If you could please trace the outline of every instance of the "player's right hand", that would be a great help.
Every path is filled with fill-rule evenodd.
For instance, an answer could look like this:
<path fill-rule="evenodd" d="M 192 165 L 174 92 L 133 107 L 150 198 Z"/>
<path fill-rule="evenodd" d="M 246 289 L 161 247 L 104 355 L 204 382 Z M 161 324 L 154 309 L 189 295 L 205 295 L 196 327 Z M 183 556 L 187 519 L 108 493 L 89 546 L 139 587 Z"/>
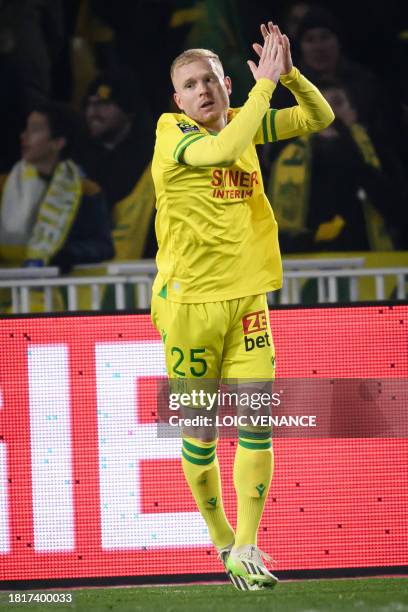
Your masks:
<path fill-rule="evenodd" d="M 251 59 L 247 63 L 255 79 L 266 78 L 276 83 L 277 83 L 281 74 L 283 73 L 284 65 L 283 49 L 280 36 L 274 30 L 266 35 L 260 56 L 258 66 Z"/>
<path fill-rule="evenodd" d="M 274 35 L 278 37 L 283 50 L 283 73 L 281 74 L 286 74 L 290 73 L 293 67 L 293 63 L 291 55 L 290 44 L 288 37 L 280 32 L 279 26 L 274 25 L 272 21 L 268 21 L 267 26 L 265 24 L 261 24 L 260 28 L 264 41 L 269 33 L 274 33 Z M 261 54 L 262 46 L 257 43 L 253 43 L 253 47 L 259 57 Z"/>

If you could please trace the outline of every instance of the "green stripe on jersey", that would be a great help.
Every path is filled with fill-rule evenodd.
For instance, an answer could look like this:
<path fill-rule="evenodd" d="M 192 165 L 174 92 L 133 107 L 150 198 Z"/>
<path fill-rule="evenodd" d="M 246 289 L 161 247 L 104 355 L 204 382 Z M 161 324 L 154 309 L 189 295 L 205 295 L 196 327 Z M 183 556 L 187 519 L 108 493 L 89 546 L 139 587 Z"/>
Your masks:
<path fill-rule="evenodd" d="M 277 140 L 276 128 L 275 123 L 275 118 L 277 111 L 277 109 L 271 109 L 270 116 L 271 139 L 272 143 L 273 142 Z"/>
<path fill-rule="evenodd" d="M 190 133 L 186 135 L 182 137 L 182 138 L 177 144 L 174 150 L 173 155 L 174 159 L 177 159 L 177 155 L 176 155 L 179 148 L 186 140 L 190 139 L 193 135 L 194 134 Z"/>
<path fill-rule="evenodd" d="M 186 148 L 198 140 L 199 140 L 202 138 L 204 138 L 204 135 L 198 135 L 193 138 L 195 139 L 190 140 L 184 144 L 183 145 L 179 150 L 178 153 L 177 161 L 179 161 L 183 154 Z"/>
<path fill-rule="evenodd" d="M 194 142 L 204 137 L 204 134 L 199 134 L 191 133 L 193 134 L 188 134 L 180 141 L 175 149 L 173 156 L 177 163 L 187 147 Z"/>
<path fill-rule="evenodd" d="M 268 142 L 267 120 L 267 117 L 268 113 L 265 113 L 265 114 L 262 121 L 263 135 L 264 144 Z"/>

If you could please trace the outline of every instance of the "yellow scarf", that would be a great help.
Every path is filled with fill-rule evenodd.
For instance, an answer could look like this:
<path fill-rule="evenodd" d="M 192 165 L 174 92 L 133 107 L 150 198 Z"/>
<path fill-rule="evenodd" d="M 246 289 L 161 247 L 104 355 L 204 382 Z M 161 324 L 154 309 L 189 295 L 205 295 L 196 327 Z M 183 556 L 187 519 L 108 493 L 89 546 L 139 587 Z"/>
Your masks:
<path fill-rule="evenodd" d="M 281 152 L 273 165 L 267 188 L 267 192 L 275 213 L 280 229 L 293 235 L 297 235 L 307 231 L 306 219 L 308 214 L 311 158 L 310 151 L 310 136 L 303 136 L 289 143 Z M 383 217 L 370 201 L 366 193 L 361 193 L 362 206 L 366 224 L 367 236 L 371 250 L 384 251 L 393 250 L 394 246 L 392 240 L 387 231 Z M 363 126 L 356 123 L 349 130 L 366 163 L 380 169 L 381 165 L 373 145 L 367 132 Z"/>
<path fill-rule="evenodd" d="M 113 237 L 115 248 L 115 260 L 129 260 L 140 259 L 144 250 L 151 219 L 154 209 L 156 200 L 154 186 L 151 174 L 151 165 L 149 163 L 140 178 L 132 192 L 122 200 L 117 203 L 113 210 L 113 223 L 114 221 Z"/>
<path fill-rule="evenodd" d="M 38 175 L 34 167 L 21 161 L 14 166 L 5 183 L 1 200 L 0 251 L 2 262 L 7 265 L 21 265 L 25 259 L 39 259 L 46 265 L 60 249 L 66 240 L 78 211 L 82 194 L 81 179 L 78 168 L 70 159 L 59 163 L 48 186 Z"/>
<path fill-rule="evenodd" d="M 310 176 L 310 142 L 308 137 L 300 137 L 287 145 L 282 151 L 273 165 L 267 188 L 267 194 L 272 206 L 279 225 L 279 229 L 294 236 L 307 231 L 306 221 L 308 212 Z"/>

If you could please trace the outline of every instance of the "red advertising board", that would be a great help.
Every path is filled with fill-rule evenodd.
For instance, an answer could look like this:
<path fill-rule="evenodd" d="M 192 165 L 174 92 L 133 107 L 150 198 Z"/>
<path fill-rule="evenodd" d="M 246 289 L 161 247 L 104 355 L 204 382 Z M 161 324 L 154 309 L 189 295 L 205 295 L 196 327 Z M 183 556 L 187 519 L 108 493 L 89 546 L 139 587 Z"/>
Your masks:
<path fill-rule="evenodd" d="M 120 314 L 1 319 L 0 324 L 1 347 L 0 373 L 0 580 L 19 580 L 183 574 L 223 571 L 181 473 L 179 438 L 157 436 L 156 382 L 165 376 L 162 344 L 147 315 Z M 340 437 L 279 437 L 274 441 L 275 473 L 257 544 L 277 560 L 276 570 L 407 566 L 408 440 L 396 430 L 389 436 L 370 435 L 376 415 L 365 420 L 368 436 Z M 278 377 L 408 380 L 408 305 L 372 306 L 271 310 L 270 319 L 276 348 Z M 218 453 L 222 470 L 225 508 L 232 523 L 236 520 L 232 468 L 236 444 L 234 438 L 220 439 Z M 379 404 L 384 407 L 393 401 L 386 387 Z M 327 400 L 323 394 L 315 399 L 324 412 Z"/>

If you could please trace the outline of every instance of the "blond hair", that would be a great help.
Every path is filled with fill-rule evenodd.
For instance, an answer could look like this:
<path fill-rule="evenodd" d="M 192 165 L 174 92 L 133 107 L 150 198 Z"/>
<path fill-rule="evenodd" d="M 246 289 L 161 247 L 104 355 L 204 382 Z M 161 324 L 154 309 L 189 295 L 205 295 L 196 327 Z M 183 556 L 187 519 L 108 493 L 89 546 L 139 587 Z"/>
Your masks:
<path fill-rule="evenodd" d="M 177 56 L 174 60 L 171 65 L 170 71 L 170 75 L 173 82 L 174 73 L 177 68 L 203 58 L 213 59 L 217 65 L 220 69 L 222 75 L 224 74 L 223 67 L 220 59 L 218 55 L 214 52 L 210 50 L 206 49 L 198 48 L 193 49 L 189 49 L 183 52 Z"/>

